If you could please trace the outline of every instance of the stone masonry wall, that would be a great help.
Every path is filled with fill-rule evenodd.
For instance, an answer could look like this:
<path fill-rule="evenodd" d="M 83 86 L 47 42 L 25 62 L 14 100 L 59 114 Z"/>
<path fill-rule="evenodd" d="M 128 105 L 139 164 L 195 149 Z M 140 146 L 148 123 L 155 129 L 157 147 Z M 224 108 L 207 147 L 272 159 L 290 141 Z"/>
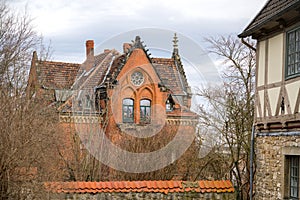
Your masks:
<path fill-rule="evenodd" d="M 284 199 L 283 195 L 284 171 L 283 172 L 284 164 L 284 156 L 282 152 L 283 148 L 292 147 L 300 147 L 300 136 L 293 136 L 281 135 L 279 136 L 256 136 L 255 143 L 256 164 L 257 164 L 256 172 L 255 177 L 255 200 L 275 200 Z"/>
<path fill-rule="evenodd" d="M 160 193 L 107 193 L 87 194 L 89 193 L 83 194 L 60 194 L 48 196 L 48 199 L 53 200 L 59 200 L 63 199 L 70 200 L 121 200 L 170 200 L 168 199 L 177 200 L 229 200 L 233 200 L 234 198 L 234 193 L 203 193 L 188 192 L 184 193 L 166 193 L 168 194 Z"/>

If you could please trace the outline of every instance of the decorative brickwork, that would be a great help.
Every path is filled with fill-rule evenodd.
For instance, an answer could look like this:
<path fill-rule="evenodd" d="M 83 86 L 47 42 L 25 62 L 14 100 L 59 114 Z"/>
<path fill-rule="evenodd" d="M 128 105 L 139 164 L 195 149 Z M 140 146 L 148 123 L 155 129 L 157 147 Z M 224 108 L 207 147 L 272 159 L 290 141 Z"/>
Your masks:
<path fill-rule="evenodd" d="M 177 132 L 181 132 L 179 143 L 183 143 L 195 135 L 198 115 L 191 111 L 191 92 L 178 51 L 177 44 L 170 58 L 151 58 L 138 35 L 131 45 L 124 45 L 124 53 L 120 53 L 115 50 L 106 50 L 98 55 L 94 55 L 94 43 L 91 39 L 86 42 L 86 60 L 81 64 L 67 63 L 38 60 L 36 52 L 33 56 L 28 86 L 27 93 L 40 99 L 58 111 L 62 140 L 58 149 L 62 161 L 57 167 L 62 180 L 117 180 L 122 177 L 126 180 L 137 180 L 135 174 L 127 174 L 114 169 L 110 169 L 94 157 L 86 145 L 92 143 L 96 145 L 102 144 L 99 138 L 95 139 L 96 135 L 101 131 L 115 145 L 125 150 L 136 153 L 147 152 L 154 152 L 166 146 L 175 136 Z M 179 154 L 180 144 L 176 145 L 172 152 L 158 158 L 156 162 L 162 162 L 168 158 L 174 163 L 177 159 L 173 158 L 177 155 L 182 156 L 177 163 L 160 168 L 153 172 L 145 172 L 147 178 L 171 179 L 175 177 L 185 176 L 186 181 L 191 178 L 187 168 L 190 160 L 194 158 L 197 153 L 189 149 L 196 147 L 195 142 L 191 147 L 181 148 L 186 151 Z M 148 138 L 138 137 L 142 134 L 147 134 Z M 129 105 L 123 104 L 128 100 L 132 103 Z M 132 133 L 137 139 L 133 138 L 128 133 Z M 167 110 L 167 101 L 171 103 Z M 92 146 L 97 150 L 101 147 Z M 87 170 L 88 166 L 95 168 Z M 97 174 L 92 176 L 88 173 Z M 147 106 L 142 104 L 148 102 Z"/>

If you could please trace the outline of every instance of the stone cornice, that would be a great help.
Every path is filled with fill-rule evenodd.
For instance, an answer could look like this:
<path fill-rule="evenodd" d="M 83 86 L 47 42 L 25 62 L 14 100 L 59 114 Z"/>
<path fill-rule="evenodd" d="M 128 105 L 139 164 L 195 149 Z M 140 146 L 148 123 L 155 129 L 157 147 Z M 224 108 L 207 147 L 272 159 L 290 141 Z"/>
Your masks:
<path fill-rule="evenodd" d="M 102 118 L 100 116 L 96 116 L 80 115 L 60 115 L 59 118 L 59 122 L 64 123 L 100 123 Z"/>
<path fill-rule="evenodd" d="M 102 117 L 94 115 L 68 115 L 60 114 L 59 117 L 59 122 L 64 123 L 101 123 L 101 121 Z M 166 124 L 168 125 L 172 125 L 189 126 L 194 126 L 198 124 L 198 120 L 196 119 L 166 119 Z"/>
<path fill-rule="evenodd" d="M 199 121 L 196 119 L 166 119 L 167 124 L 170 125 L 174 125 L 189 126 L 193 126 L 197 125 Z"/>

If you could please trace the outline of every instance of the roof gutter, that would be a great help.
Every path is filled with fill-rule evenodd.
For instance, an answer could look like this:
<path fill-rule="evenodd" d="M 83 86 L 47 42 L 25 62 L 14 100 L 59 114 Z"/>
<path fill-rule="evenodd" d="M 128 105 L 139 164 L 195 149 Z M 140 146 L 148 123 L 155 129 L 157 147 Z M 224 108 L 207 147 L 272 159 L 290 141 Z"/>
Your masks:
<path fill-rule="evenodd" d="M 241 41 L 242 43 L 251 49 L 256 52 L 256 48 L 251 45 L 246 41 L 245 41 L 243 37 L 242 36 Z"/>

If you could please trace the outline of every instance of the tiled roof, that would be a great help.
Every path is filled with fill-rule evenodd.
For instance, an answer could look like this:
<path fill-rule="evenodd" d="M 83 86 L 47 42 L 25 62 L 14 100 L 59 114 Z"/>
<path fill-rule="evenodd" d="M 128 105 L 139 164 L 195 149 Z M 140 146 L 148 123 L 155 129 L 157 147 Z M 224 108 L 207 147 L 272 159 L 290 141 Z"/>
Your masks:
<path fill-rule="evenodd" d="M 171 181 L 122 181 L 100 182 L 49 182 L 43 183 L 47 191 L 55 193 L 106 193 L 123 192 L 121 193 L 135 192 L 139 193 L 140 192 L 167 193 L 191 192 L 206 193 L 233 193 L 234 189 L 232 184 L 229 180 L 211 181 L 197 181 L 193 182 L 185 181 L 175 181 L 169 180 Z"/>
<path fill-rule="evenodd" d="M 173 94 L 184 94 L 184 89 L 183 78 L 179 76 L 181 75 L 176 67 L 175 62 L 173 58 L 152 58 L 153 65 L 160 79 L 165 86 L 169 89 L 170 89 Z"/>
<path fill-rule="evenodd" d="M 107 73 L 111 77 L 113 72 L 114 74 L 119 66 L 120 68 L 120 56 L 124 59 L 124 55 L 120 55 L 116 50 L 108 50 L 94 57 L 93 66 L 89 68 L 89 71 L 84 71 L 85 65 L 89 65 L 88 60 L 82 64 L 47 61 L 37 61 L 37 72 L 38 78 L 40 85 L 46 88 L 53 89 L 67 89 L 76 88 L 76 85 L 79 86 L 85 83 L 85 86 L 89 86 L 90 81 L 94 86 L 102 83 Z M 184 94 L 185 88 L 189 84 L 186 82 L 186 78 L 181 75 L 175 60 L 174 58 L 152 58 L 153 65 L 157 73 L 160 78 L 162 83 L 175 94 Z"/>
<path fill-rule="evenodd" d="M 240 37 L 245 37 L 250 35 L 256 30 L 258 30 L 263 27 L 263 25 L 273 20 L 279 19 L 282 14 L 292 9 L 296 9 L 296 7 L 300 4 L 300 0 L 268 0 L 267 2 L 257 15 L 239 36 Z"/>
<path fill-rule="evenodd" d="M 83 71 L 79 72 L 73 87 L 78 88 L 76 87 L 84 85 L 85 88 L 93 87 L 97 86 L 102 83 L 108 70 L 111 70 L 111 67 L 115 57 L 119 55 L 119 52 L 118 52 L 114 50 L 109 50 L 94 57 L 95 59 L 93 66 L 94 65 L 89 71 Z"/>
<path fill-rule="evenodd" d="M 89 72 L 83 71 L 85 63 L 81 64 L 73 63 L 69 63 L 49 61 L 37 61 L 38 76 L 38 80 L 42 86 L 50 89 L 71 89 L 75 82 L 76 81 L 79 85 L 86 81 L 89 76 L 91 84 L 97 84 L 103 80 L 106 72 L 115 56 L 119 54 L 116 50 L 109 50 L 94 57 L 94 66 Z M 89 84 L 85 82 L 86 86 Z M 93 74 L 91 77 L 89 74 Z"/>
<path fill-rule="evenodd" d="M 98 55 L 94 57 L 94 62 L 93 66 L 89 71 L 85 71 L 85 69 L 83 66 L 79 71 L 74 83 L 71 87 L 71 89 L 94 89 L 105 82 L 106 79 L 110 79 L 111 76 L 115 71 L 118 65 L 118 62 L 121 56 L 120 55 L 116 50 L 106 50 L 105 52 Z M 61 105 L 58 109 L 61 111 L 66 112 L 70 112 L 72 107 L 72 98 L 74 97 L 70 96 L 65 103 Z M 83 63 L 84 66 L 87 63 Z"/>
<path fill-rule="evenodd" d="M 52 61 L 40 61 L 37 63 L 38 67 L 38 79 L 41 85 L 44 87 L 52 89 L 69 89 L 73 84 L 75 80 L 77 74 L 80 67 L 80 64 L 72 63 L 56 62 Z"/>

